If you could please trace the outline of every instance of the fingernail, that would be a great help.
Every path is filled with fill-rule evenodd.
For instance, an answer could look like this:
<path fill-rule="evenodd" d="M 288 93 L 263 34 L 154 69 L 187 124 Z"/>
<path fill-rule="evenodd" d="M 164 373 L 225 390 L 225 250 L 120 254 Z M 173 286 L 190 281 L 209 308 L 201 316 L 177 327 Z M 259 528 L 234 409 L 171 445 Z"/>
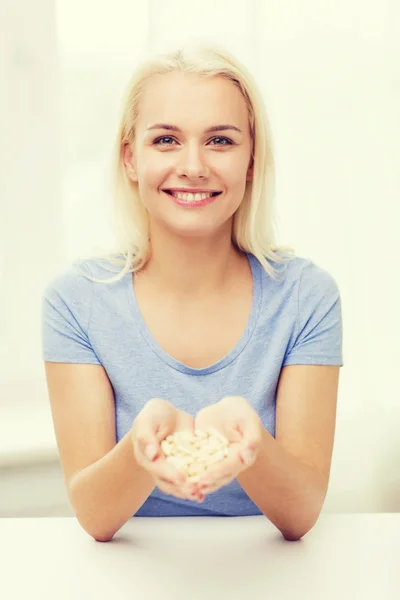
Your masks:
<path fill-rule="evenodd" d="M 150 444 L 146 446 L 145 450 L 145 454 L 147 458 L 151 461 L 154 459 L 158 452 L 158 451 L 157 447 L 154 444 Z"/>

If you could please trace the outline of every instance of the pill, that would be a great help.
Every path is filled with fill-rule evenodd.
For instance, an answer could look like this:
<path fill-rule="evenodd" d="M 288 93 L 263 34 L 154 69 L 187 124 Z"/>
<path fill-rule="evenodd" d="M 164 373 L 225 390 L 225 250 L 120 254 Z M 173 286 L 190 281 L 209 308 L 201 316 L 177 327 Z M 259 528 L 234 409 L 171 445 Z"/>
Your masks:
<path fill-rule="evenodd" d="M 227 439 L 216 430 L 211 428 L 207 431 L 197 430 L 193 433 L 189 431 L 182 431 L 169 435 L 166 439 L 161 442 L 161 447 L 167 461 L 183 473 L 188 481 L 193 483 L 199 481 L 201 475 L 205 473 L 209 467 L 224 460 L 229 454 L 229 443 Z"/>

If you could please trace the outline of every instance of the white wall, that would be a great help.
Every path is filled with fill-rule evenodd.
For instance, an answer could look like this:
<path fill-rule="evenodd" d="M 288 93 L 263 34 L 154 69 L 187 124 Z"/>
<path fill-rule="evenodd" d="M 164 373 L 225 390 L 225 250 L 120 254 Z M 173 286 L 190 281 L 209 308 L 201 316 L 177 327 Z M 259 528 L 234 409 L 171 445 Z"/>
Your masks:
<path fill-rule="evenodd" d="M 58 69 L 55 42 L 54 12 L 52 0 L 38 0 L 35 4 L 25 0 L 16 0 L 12 3 L 0 2 L 0 163 L 1 167 L 0 186 L 0 273 L 0 380 L 34 376 L 41 364 L 38 352 L 40 295 L 48 272 L 57 267 L 62 255 L 62 223 L 60 198 L 59 125 L 57 94 L 57 75 Z"/>
<path fill-rule="evenodd" d="M 278 169 L 277 203 L 280 208 L 282 237 L 295 246 L 299 253 L 311 257 L 328 268 L 337 279 L 342 292 L 344 319 L 344 367 L 341 372 L 337 433 L 330 490 L 325 508 L 394 511 L 400 510 L 400 443 L 397 430 L 400 419 L 398 382 L 400 286 L 397 281 L 400 242 L 397 230 L 400 216 L 399 204 L 400 124 L 400 62 L 399 7 L 395 1 L 380 2 L 340 1 L 319 3 L 308 0 L 301 3 L 290 1 L 262 4 L 263 18 L 258 20 L 262 52 L 265 58 L 264 89 L 274 130 Z"/>
<path fill-rule="evenodd" d="M 0 38 L 3 44 L 0 86 L 7 85 L 7 95 L 0 94 L 2 126 L 0 148 L 2 169 L 0 206 L 2 313 L 9 325 L 0 343 L 3 350 L 0 375 L 0 406 L 13 391 L 4 382 L 17 372 L 20 387 L 36 374 L 38 396 L 47 411 L 39 353 L 37 300 L 44 280 L 61 264 L 84 252 L 109 242 L 107 168 L 121 92 L 133 67 L 147 47 L 157 50 L 192 37 L 218 40 L 232 50 L 253 70 L 263 90 L 274 134 L 277 168 L 277 200 L 281 242 L 294 246 L 298 254 L 311 258 L 334 275 L 341 289 L 344 324 L 344 367 L 341 371 L 337 431 L 330 489 L 325 507 L 328 511 L 400 511 L 400 443 L 397 429 L 400 422 L 399 393 L 397 389 L 400 289 L 397 279 L 400 244 L 397 230 L 399 219 L 400 107 L 400 11 L 396 0 L 362 2 L 358 0 L 283 0 L 233 3 L 228 0 L 206 0 L 189 3 L 179 0 L 149 0 L 141 3 L 119 0 L 104 5 L 88 0 L 57 2 L 59 58 L 56 62 L 52 1 L 41 0 L 30 8 L 29 0 L 20 0 L 9 7 L 0 6 Z M 43 416 L 41 434 L 48 435 L 48 422 Z M 28 26 L 20 26 L 19 14 L 25 14 Z M 57 106 L 57 79 L 60 93 Z"/>

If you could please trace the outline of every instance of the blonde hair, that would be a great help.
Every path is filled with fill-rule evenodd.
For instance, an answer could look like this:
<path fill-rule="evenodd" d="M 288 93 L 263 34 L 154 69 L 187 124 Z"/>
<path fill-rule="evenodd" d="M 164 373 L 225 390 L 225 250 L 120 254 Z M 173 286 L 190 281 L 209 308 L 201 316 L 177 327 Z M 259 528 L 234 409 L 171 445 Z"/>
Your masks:
<path fill-rule="evenodd" d="M 90 279 L 104 283 L 116 282 L 128 273 L 137 271 L 144 267 L 150 256 L 149 217 L 140 196 L 137 183 L 132 182 L 128 176 L 123 161 L 124 146 L 134 140 L 140 98 L 147 83 L 153 76 L 177 71 L 194 74 L 202 78 L 224 77 L 238 87 L 247 104 L 252 141 L 253 179 L 247 182 L 242 202 L 233 217 L 232 241 L 240 250 L 253 254 L 273 279 L 278 279 L 278 272 L 270 262 L 281 264 L 295 258 L 293 249 L 288 247 L 277 247 L 275 243 L 273 202 L 275 189 L 275 174 L 270 127 L 262 97 L 256 83 L 248 69 L 226 50 L 217 45 L 204 44 L 188 44 L 172 51 L 152 56 L 143 61 L 135 70 L 128 85 L 123 101 L 122 112 L 113 155 L 113 177 L 114 225 L 118 251 L 102 255 L 109 263 L 122 268 L 116 276 L 106 280 Z"/>

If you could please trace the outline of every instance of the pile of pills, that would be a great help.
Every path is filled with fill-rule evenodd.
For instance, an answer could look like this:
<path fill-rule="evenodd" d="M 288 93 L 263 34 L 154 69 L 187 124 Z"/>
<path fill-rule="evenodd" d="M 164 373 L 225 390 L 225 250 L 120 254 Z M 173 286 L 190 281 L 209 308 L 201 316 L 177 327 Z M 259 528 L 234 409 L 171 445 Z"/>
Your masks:
<path fill-rule="evenodd" d="M 183 473 L 189 482 L 195 482 L 199 481 L 201 476 L 207 471 L 209 467 L 225 459 L 228 455 L 229 441 L 213 428 L 206 431 L 198 430 L 193 433 L 189 431 L 183 431 L 174 433 L 161 442 L 161 447 L 166 457 L 167 461 Z"/>

